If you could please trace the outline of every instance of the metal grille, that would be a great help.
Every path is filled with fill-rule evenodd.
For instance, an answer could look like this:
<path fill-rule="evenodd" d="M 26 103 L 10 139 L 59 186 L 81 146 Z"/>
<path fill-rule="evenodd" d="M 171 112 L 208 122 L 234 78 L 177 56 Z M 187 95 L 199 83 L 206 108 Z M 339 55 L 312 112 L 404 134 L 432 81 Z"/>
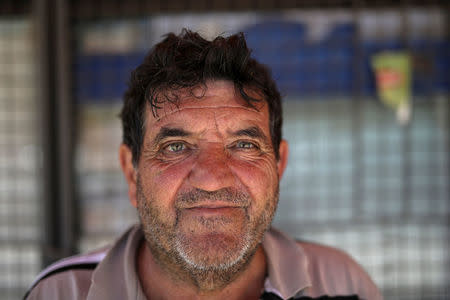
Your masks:
<path fill-rule="evenodd" d="M 40 232 L 39 213 L 39 193 L 37 174 L 38 169 L 37 158 L 38 149 L 37 112 L 37 104 L 34 100 L 35 88 L 35 64 L 33 55 L 32 34 L 32 27 L 29 19 L 22 17 L 0 19 L 0 242 L 0 291 L 2 299 L 18 299 L 34 277 L 41 267 L 39 243 Z"/>
<path fill-rule="evenodd" d="M 388 299 L 448 299 L 450 295 L 448 280 L 450 273 L 450 231 L 449 226 L 450 208 L 449 73 L 448 4 L 438 1 L 403 1 L 400 6 L 392 1 L 302 1 L 298 4 L 291 1 L 143 1 L 133 0 L 124 5 L 119 1 L 69 1 L 69 31 L 71 35 L 70 71 L 72 82 L 70 92 L 76 107 L 76 136 L 74 165 L 77 201 L 80 205 L 79 238 L 75 246 L 84 251 L 110 242 L 128 226 L 137 221 L 135 211 L 128 202 L 126 185 L 118 166 L 117 149 L 122 137 L 118 117 L 129 71 L 137 66 L 150 47 L 169 31 L 179 32 L 183 26 L 199 31 L 206 36 L 244 31 L 255 57 L 270 66 L 284 96 L 284 135 L 290 144 L 289 164 L 281 185 L 280 203 L 274 225 L 298 238 L 336 246 L 350 253 L 369 272 Z M 37 248 L 39 236 L 51 235 L 38 221 L 41 192 L 38 188 L 37 166 L 39 149 L 35 123 L 40 117 L 37 107 L 41 104 L 33 101 L 34 66 L 30 19 L 0 18 L 0 213 L 1 255 L 0 286 L 7 298 L 16 299 L 38 271 L 40 255 L 59 249 Z M 372 56 L 384 50 L 405 50 L 413 56 L 413 116 L 408 126 L 396 122 L 395 113 L 380 103 L 375 90 L 375 79 L 370 62 Z M 9 15 L 18 14 L 11 1 L 0 9 Z M 49 108 L 48 115 L 57 114 Z"/>
<path fill-rule="evenodd" d="M 365 101 L 356 110 L 348 100 L 292 102 L 286 102 L 286 138 L 291 141 L 290 162 L 282 183 L 281 201 L 275 223 L 299 238 L 334 245 L 351 253 L 368 271 L 383 290 L 386 299 L 446 299 L 448 292 L 449 257 L 446 250 L 449 244 L 448 219 L 449 206 L 448 165 L 448 99 L 437 98 L 415 101 L 415 117 L 408 129 L 400 127 L 392 114 L 374 101 Z M 360 128 L 353 125 L 355 112 L 361 113 Z"/>
<path fill-rule="evenodd" d="M 223 32 L 245 31 L 256 57 L 270 65 L 285 97 L 285 135 L 290 143 L 290 162 L 282 184 L 281 200 L 275 224 L 298 238 L 334 245 L 349 252 L 369 271 L 388 299 L 445 299 L 448 295 L 449 257 L 445 250 L 449 243 L 448 218 L 449 213 L 448 102 L 448 72 L 441 67 L 448 64 L 448 44 L 444 14 L 437 9 L 370 9 L 352 10 L 304 11 L 228 13 L 162 15 L 126 21 L 82 23 L 83 29 L 78 37 L 84 57 L 97 67 L 94 72 L 78 73 L 79 101 L 85 115 L 109 113 L 110 117 L 118 113 L 119 106 L 109 104 L 118 101 L 125 86 L 113 83 L 126 72 L 162 34 L 172 31 L 178 32 L 184 26 L 198 30 L 208 37 Z M 110 237 L 112 228 L 119 229 L 135 219 L 127 203 L 124 184 L 114 156 L 105 165 L 106 154 L 99 147 L 114 147 L 120 140 L 118 120 L 105 121 L 97 115 L 97 124 L 103 133 L 92 139 L 92 143 L 80 144 L 90 155 L 79 158 L 88 168 L 80 168 L 80 177 L 89 178 L 89 186 L 96 188 L 96 194 L 81 186 L 89 220 L 97 220 L 97 227 L 87 226 L 83 236 L 84 246 L 89 250 L 98 240 L 98 236 L 106 227 L 105 236 Z M 374 76 L 369 63 L 371 56 L 380 50 L 410 50 L 422 64 L 433 68 L 416 68 L 414 86 L 414 116 L 409 126 L 399 126 L 394 113 L 379 103 L 375 94 Z M 118 89 L 114 96 L 99 92 L 102 82 L 90 81 L 96 91 L 87 91 L 83 81 L 90 76 Z M 82 136 L 93 134 L 90 126 L 83 126 Z M 101 218 L 105 215 L 114 215 L 118 222 L 111 226 L 111 218 Z M 119 75 L 113 79 L 97 74 L 102 73 Z M 111 207 L 111 200 L 120 208 L 116 213 Z M 91 168 L 97 171 L 97 184 Z M 101 153 L 102 159 L 97 159 L 94 153 Z M 89 169 L 90 177 L 83 175 Z M 106 176 L 107 166 L 111 168 Z"/>

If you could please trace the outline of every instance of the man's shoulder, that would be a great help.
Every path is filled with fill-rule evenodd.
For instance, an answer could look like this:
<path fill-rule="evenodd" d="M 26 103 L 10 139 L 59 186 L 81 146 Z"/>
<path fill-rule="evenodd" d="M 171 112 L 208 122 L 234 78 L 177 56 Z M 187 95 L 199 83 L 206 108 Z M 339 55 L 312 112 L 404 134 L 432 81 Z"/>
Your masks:
<path fill-rule="evenodd" d="M 35 300 L 50 299 L 86 299 L 90 287 L 92 274 L 95 269 L 69 269 L 56 273 L 44 278 L 38 282 L 27 293 L 24 298 L 29 300 L 31 299 Z"/>
<path fill-rule="evenodd" d="M 329 246 L 323 245 L 318 243 L 303 241 L 296 241 L 296 244 L 300 247 L 307 257 L 308 265 L 308 272 L 313 283 L 312 291 L 316 290 L 317 294 L 321 291 L 333 291 L 334 295 L 352 291 L 356 294 L 365 298 L 370 297 L 369 299 L 382 299 L 379 291 L 367 272 L 348 254 L 342 250 Z"/>
<path fill-rule="evenodd" d="M 24 297 L 26 299 L 77 299 L 86 298 L 87 293 L 90 285 L 92 274 L 97 266 L 107 253 L 109 247 L 104 247 L 89 253 L 69 257 L 56 262 L 50 265 L 39 274 Z"/>
<path fill-rule="evenodd" d="M 333 266 L 336 270 L 344 269 L 348 269 L 348 268 L 357 270 L 361 269 L 362 270 L 360 266 L 349 254 L 342 250 L 331 246 L 329 246 L 314 242 L 300 240 L 296 240 L 296 244 L 300 247 L 307 256 L 310 267 L 326 266 L 327 267 Z"/>
<path fill-rule="evenodd" d="M 360 265 L 349 255 L 343 251 L 336 248 L 312 242 L 296 240 L 277 229 L 271 228 L 263 245 L 268 257 L 269 271 L 276 275 L 269 279 L 275 288 L 289 296 L 294 292 L 298 295 L 318 297 L 323 296 L 348 296 L 357 295 L 363 299 L 382 299 L 380 292 L 370 277 Z"/>
<path fill-rule="evenodd" d="M 276 244 L 278 249 L 277 253 L 286 253 L 288 249 L 296 248 L 295 254 L 290 255 L 291 258 L 296 257 L 306 259 L 305 264 L 307 264 L 309 271 L 320 270 L 323 268 L 328 268 L 333 267 L 332 269 L 336 271 L 342 271 L 365 272 L 359 264 L 348 254 L 342 250 L 331 246 L 329 246 L 314 242 L 296 239 L 281 231 L 274 228 L 272 228 L 269 232 L 271 240 L 270 246 Z"/>

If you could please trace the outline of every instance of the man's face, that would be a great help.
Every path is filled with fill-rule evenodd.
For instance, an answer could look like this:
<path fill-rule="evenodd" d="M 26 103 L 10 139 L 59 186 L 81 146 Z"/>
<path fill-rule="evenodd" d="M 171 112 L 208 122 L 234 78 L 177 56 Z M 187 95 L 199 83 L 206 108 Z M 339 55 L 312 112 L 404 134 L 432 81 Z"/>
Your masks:
<path fill-rule="evenodd" d="M 287 150 L 282 150 L 280 161 L 276 160 L 270 137 L 268 106 L 264 101 L 257 103 L 258 109 L 249 108 L 235 90 L 232 83 L 225 81 L 212 81 L 207 84 L 206 92 L 198 89 L 200 97 L 193 97 L 186 93 L 181 93 L 181 102 L 177 105 L 165 103 L 156 118 L 147 110 L 146 131 L 137 170 L 135 195 L 130 193 L 132 203 L 137 206 L 147 242 L 154 257 L 163 264 L 179 265 L 190 271 L 239 269 L 243 267 L 258 247 L 264 233 L 270 224 L 278 202 L 278 183 L 286 160 Z M 283 141 L 282 146 L 287 147 Z"/>

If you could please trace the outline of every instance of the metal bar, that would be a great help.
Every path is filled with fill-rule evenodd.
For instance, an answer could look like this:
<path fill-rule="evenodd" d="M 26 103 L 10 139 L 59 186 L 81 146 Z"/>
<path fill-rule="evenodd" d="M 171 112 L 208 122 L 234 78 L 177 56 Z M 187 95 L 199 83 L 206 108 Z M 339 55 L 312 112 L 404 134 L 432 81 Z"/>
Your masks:
<path fill-rule="evenodd" d="M 54 114 L 54 107 L 53 103 L 54 97 L 53 93 L 54 89 L 52 75 L 52 62 L 53 50 L 51 36 L 52 27 L 49 12 L 49 0 L 39 0 L 34 2 L 33 13 L 35 17 L 36 38 L 38 62 L 38 73 L 41 75 L 36 77 L 38 90 L 38 101 L 40 105 L 41 126 L 42 154 L 43 161 L 41 173 L 42 199 L 43 203 L 40 215 L 42 216 L 42 264 L 45 266 L 54 260 L 52 248 L 58 244 L 58 231 L 59 225 L 57 221 L 57 193 L 58 186 L 53 185 L 57 177 L 55 160 L 52 158 L 56 157 L 56 136 L 54 122 L 53 118 Z"/>
<path fill-rule="evenodd" d="M 75 211 L 73 177 L 73 116 L 70 95 L 70 77 L 68 49 L 69 31 L 65 23 L 68 16 L 64 13 L 66 6 L 64 0 L 39 0 L 34 2 L 34 12 L 36 27 L 36 39 L 39 67 L 38 85 L 39 89 L 39 100 L 41 110 L 43 166 L 42 171 L 42 196 L 43 202 L 41 215 L 43 219 L 42 250 L 42 261 L 44 266 L 60 258 L 73 253 L 75 248 L 74 227 L 73 215 Z"/>
<path fill-rule="evenodd" d="M 332 1 L 328 0 L 274 0 L 270 1 L 256 0 L 227 1 L 223 0 L 210 1 L 206 0 L 198 1 L 175 0 L 155 1 L 131 0 L 126 1 L 126 5 L 123 5 L 121 1 L 115 0 L 101 1 L 80 0 L 76 1 L 71 1 L 72 10 L 75 18 L 83 19 L 87 19 L 103 17 L 113 18 L 126 16 L 131 17 L 142 17 L 152 13 L 178 13 L 188 12 L 195 13 L 202 12 L 245 11 L 259 11 L 259 12 L 290 9 L 339 9 L 346 8 L 351 9 L 354 4 L 353 0 Z M 361 1 L 361 6 L 368 8 L 401 8 L 401 1 L 387 0 L 379 0 L 377 1 Z M 410 4 L 419 7 L 429 7 L 434 2 L 419 0 L 409 0 Z M 437 5 L 443 5 L 446 0 L 435 0 Z"/>
<path fill-rule="evenodd" d="M 401 150 L 403 154 L 403 162 L 402 177 L 403 181 L 402 186 L 403 187 L 402 194 L 403 195 L 402 202 L 403 207 L 402 209 L 403 215 L 402 217 L 407 219 L 411 210 L 411 166 L 412 162 L 411 157 L 411 121 L 402 127 L 402 133 Z M 404 0 L 402 4 L 401 14 L 402 26 L 402 46 L 410 53 L 412 53 L 411 49 L 411 45 L 409 41 L 409 21 L 407 12 L 409 7 L 407 0 Z M 409 99 L 411 102 L 411 106 L 413 106 L 413 99 Z"/>
<path fill-rule="evenodd" d="M 55 7 L 55 19 L 56 27 L 55 36 L 56 58 L 56 66 L 55 71 L 58 76 L 55 78 L 57 90 L 57 112 L 59 160 L 58 169 L 60 190 L 59 191 L 59 196 L 61 203 L 60 210 L 61 238 L 60 236 L 62 254 L 66 256 L 74 253 L 76 249 L 75 231 L 76 211 L 75 207 L 74 166 L 74 113 L 73 102 L 71 98 L 71 74 L 70 31 L 69 17 L 67 9 L 68 5 L 66 0 L 56 0 Z"/>
<path fill-rule="evenodd" d="M 379 227 L 387 227 L 410 224 L 431 225 L 442 225 L 444 228 L 450 218 L 449 212 L 444 214 L 432 214 L 424 216 L 416 216 L 410 217 L 406 220 L 396 217 L 379 217 L 369 221 L 361 219 L 352 220 L 352 224 L 353 228 L 365 226 L 374 228 Z M 277 224 L 284 229 L 298 230 L 299 227 L 306 232 L 310 229 L 313 230 L 323 230 L 332 228 L 334 232 L 344 229 L 349 229 L 349 224 L 347 220 L 328 220 L 326 223 L 321 220 L 313 221 L 297 221 L 284 221 Z M 94 233 L 89 236 L 94 236 L 98 233 Z"/>
<path fill-rule="evenodd" d="M 352 138 L 352 162 L 354 165 L 352 169 L 352 213 L 353 211 L 352 219 L 355 219 L 362 215 L 362 207 L 361 203 L 365 201 L 364 196 L 363 180 L 365 175 L 365 170 L 363 161 L 364 151 L 364 146 L 362 138 L 363 115 L 364 107 L 362 103 L 363 99 L 363 87 L 362 74 L 363 56 L 361 44 L 361 35 L 359 26 L 359 22 L 361 5 L 361 0 L 353 0 L 352 13 L 352 20 L 356 27 L 356 33 L 353 42 L 354 51 L 356 52 L 352 62 L 355 81 L 353 88 L 351 105 L 352 104 L 351 122 Z"/>
<path fill-rule="evenodd" d="M 446 134 L 444 139 L 446 154 L 447 152 L 446 163 L 446 178 L 450 178 L 450 135 L 449 131 L 450 125 L 450 102 L 446 94 L 447 99 L 446 99 L 444 108 L 445 110 L 444 124 L 444 128 L 446 128 Z M 450 11 L 450 3 L 447 2 L 443 8 L 446 13 L 445 37 L 448 41 L 450 38 L 450 17 L 449 19 Z M 447 249 L 450 249 L 450 216 L 446 222 L 447 226 L 446 239 Z M 447 252 L 446 262 L 447 278 L 450 274 L 450 254 L 448 250 Z M 450 203 L 450 185 L 447 181 L 447 199 L 447 203 Z M 447 293 L 450 294 L 450 281 L 447 281 L 447 283 L 444 287 Z"/>

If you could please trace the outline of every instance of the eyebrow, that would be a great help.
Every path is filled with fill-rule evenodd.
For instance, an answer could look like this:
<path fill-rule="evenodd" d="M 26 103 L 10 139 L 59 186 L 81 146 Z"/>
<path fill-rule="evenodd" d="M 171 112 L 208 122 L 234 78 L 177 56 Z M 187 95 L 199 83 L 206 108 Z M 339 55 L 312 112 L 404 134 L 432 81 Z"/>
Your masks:
<path fill-rule="evenodd" d="M 268 143 L 268 138 L 260 128 L 255 126 L 253 126 L 248 128 L 247 128 L 236 131 L 231 133 L 231 135 L 239 137 L 240 136 L 245 136 L 249 137 L 263 140 L 264 143 Z"/>
<path fill-rule="evenodd" d="M 168 137 L 183 137 L 192 135 L 192 133 L 183 129 L 179 128 L 161 127 L 160 131 L 159 131 L 154 140 L 153 143 L 156 144 L 160 143 L 163 140 Z"/>
<path fill-rule="evenodd" d="M 193 133 L 180 128 L 162 127 L 158 133 L 153 141 L 153 144 L 158 144 L 163 140 L 168 137 L 182 137 L 191 136 Z M 260 128 L 255 126 L 250 127 L 231 132 L 230 134 L 233 136 L 238 137 L 244 136 L 262 140 L 265 143 L 269 143 L 268 138 Z"/>

